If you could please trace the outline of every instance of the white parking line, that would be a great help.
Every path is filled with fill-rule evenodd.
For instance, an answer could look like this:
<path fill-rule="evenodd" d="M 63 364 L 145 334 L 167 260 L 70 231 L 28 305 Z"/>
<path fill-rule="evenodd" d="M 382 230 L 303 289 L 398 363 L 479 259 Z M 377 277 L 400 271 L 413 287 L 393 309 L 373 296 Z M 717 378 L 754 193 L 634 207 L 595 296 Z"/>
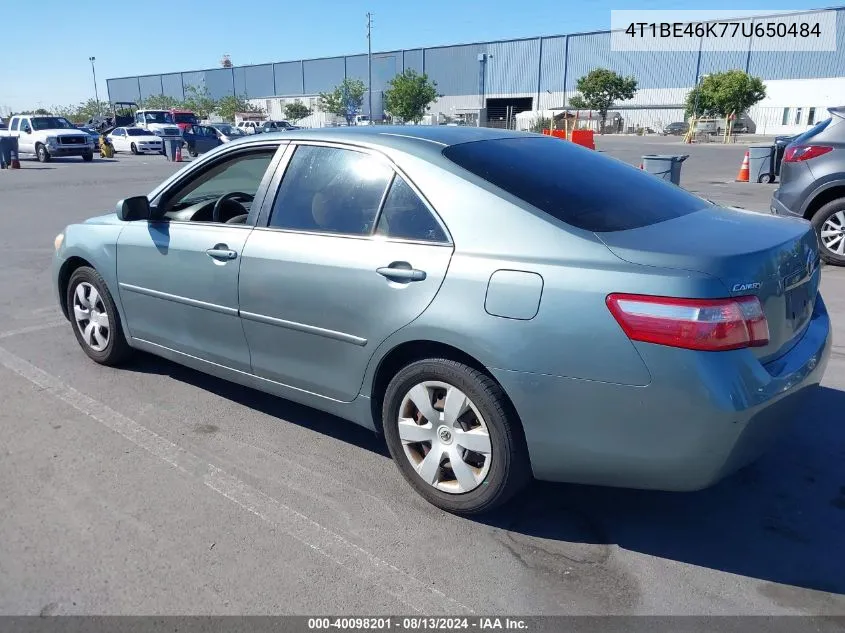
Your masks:
<path fill-rule="evenodd" d="M 181 447 L 104 404 L 78 391 L 57 378 L 0 346 L 0 364 L 132 442 L 149 453 L 185 474 L 200 479 L 207 487 L 263 520 L 275 526 L 306 546 L 344 568 L 364 578 L 415 611 L 429 615 L 454 612 L 456 607 L 471 614 L 473 610 L 366 550 L 304 515 Z M 12 335 L 7 332 L 0 335 Z"/>
<path fill-rule="evenodd" d="M 8 338 L 48 329 L 52 329 L 65 325 L 69 322 L 64 319 L 53 321 L 47 323 L 39 324 L 6 331 L 0 332 L 0 339 Z"/>

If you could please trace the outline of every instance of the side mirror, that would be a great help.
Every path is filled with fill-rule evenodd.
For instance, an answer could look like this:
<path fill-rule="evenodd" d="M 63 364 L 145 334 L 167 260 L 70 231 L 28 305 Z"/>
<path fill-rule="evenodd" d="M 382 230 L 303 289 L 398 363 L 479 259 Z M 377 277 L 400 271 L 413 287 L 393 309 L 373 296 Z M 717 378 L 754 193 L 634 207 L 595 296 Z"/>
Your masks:
<path fill-rule="evenodd" d="M 119 219 L 123 221 L 150 220 L 151 214 L 151 210 L 148 198 L 145 196 L 133 196 L 135 197 L 126 198 L 119 201 L 116 206 L 116 212 Z"/>
<path fill-rule="evenodd" d="M 27 134 L 31 134 L 32 132 L 31 128 L 25 128 L 25 133 Z"/>

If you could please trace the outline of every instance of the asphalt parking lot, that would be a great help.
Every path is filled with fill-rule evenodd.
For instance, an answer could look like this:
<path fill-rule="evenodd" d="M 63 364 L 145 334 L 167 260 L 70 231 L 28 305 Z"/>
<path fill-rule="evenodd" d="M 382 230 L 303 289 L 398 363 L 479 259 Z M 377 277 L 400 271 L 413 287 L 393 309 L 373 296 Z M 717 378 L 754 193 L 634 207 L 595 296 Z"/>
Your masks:
<path fill-rule="evenodd" d="M 117 198 L 145 193 L 178 167 L 159 156 L 120 156 L 114 160 L 23 162 L 23 170 L 0 172 L 0 246 L 7 259 L 0 274 L 0 614 L 792 614 L 845 615 L 845 269 L 823 269 L 823 292 L 833 319 L 837 344 L 818 398 L 796 423 L 790 436 L 757 463 L 707 491 L 681 494 L 537 484 L 505 511 L 478 521 L 440 513 L 410 490 L 373 434 L 337 419 L 143 355 L 122 370 L 99 367 L 85 358 L 57 307 L 49 279 L 54 237 L 67 224 L 112 209 Z M 734 184 L 744 146 L 683 146 L 675 139 L 599 138 L 598 149 L 636 165 L 643 153 L 688 153 L 682 185 L 721 203 L 765 211 L 774 185 Z"/>

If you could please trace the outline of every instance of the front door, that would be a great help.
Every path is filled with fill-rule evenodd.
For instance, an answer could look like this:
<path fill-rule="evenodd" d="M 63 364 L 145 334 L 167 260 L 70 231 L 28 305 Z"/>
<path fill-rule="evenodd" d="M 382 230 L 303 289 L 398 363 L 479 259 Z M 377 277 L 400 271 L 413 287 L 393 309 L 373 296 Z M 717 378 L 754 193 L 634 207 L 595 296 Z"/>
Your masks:
<path fill-rule="evenodd" d="M 267 227 L 253 230 L 244 249 L 240 274 L 240 306 L 243 325 L 252 356 L 253 372 L 258 375 L 295 388 L 343 401 L 352 401 L 358 394 L 368 362 L 380 342 L 419 316 L 433 300 L 445 275 L 453 250 L 444 228 L 414 190 L 381 156 L 354 150 L 304 144 L 294 150 L 271 209 Z"/>
<path fill-rule="evenodd" d="M 229 152 L 214 162 L 192 172 L 154 200 L 157 220 L 131 223 L 121 232 L 117 246 L 117 277 L 128 328 L 132 337 L 242 371 L 251 371 L 249 352 L 238 314 L 238 277 L 245 242 L 252 229 L 248 214 L 276 148 L 263 148 L 250 151 Z M 240 194 L 233 200 L 220 199 L 224 194 Z"/>

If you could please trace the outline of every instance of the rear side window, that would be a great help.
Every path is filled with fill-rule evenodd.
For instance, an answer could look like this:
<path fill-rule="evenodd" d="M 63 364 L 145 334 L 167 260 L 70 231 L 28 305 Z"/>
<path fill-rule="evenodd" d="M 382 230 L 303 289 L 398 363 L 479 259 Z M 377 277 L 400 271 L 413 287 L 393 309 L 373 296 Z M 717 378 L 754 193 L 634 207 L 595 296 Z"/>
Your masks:
<path fill-rule="evenodd" d="M 394 179 L 383 206 L 376 229 L 376 234 L 394 238 L 431 242 L 444 242 L 448 241 L 445 233 L 424 203 L 407 183 L 398 174 Z"/>
<path fill-rule="evenodd" d="M 557 219 L 577 228 L 597 232 L 626 230 L 650 225 L 683 216 L 711 206 L 708 202 L 675 186 L 627 165 L 559 139 L 540 136 L 479 141 L 453 145 L 443 150 L 444 156 L 456 164 L 514 196 L 536 207 Z"/>

